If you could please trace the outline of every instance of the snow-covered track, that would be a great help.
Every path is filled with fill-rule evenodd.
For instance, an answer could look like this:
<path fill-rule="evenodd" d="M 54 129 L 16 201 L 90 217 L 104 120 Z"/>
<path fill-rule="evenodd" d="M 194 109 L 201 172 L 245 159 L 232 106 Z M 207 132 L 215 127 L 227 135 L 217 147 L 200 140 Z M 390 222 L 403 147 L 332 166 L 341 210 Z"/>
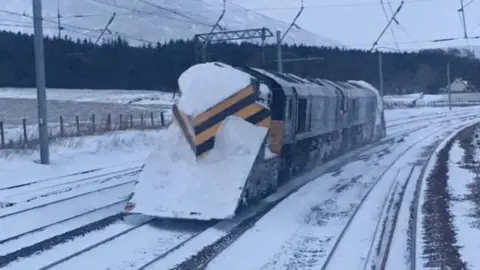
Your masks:
<path fill-rule="evenodd" d="M 27 256 L 43 249 L 47 242 L 52 242 L 52 237 L 56 243 L 61 242 L 72 235 L 71 230 L 74 230 L 81 226 L 93 222 L 89 219 L 81 220 L 87 216 L 96 218 L 93 220 L 102 220 L 117 215 L 125 206 L 137 180 L 127 179 L 122 182 L 61 199 L 55 199 L 45 203 L 19 209 L 9 208 L 7 213 L 0 214 L 0 266 L 8 263 L 16 259 L 20 256 Z"/>
<path fill-rule="evenodd" d="M 464 111 L 460 111 L 462 112 L 448 113 L 444 113 L 425 116 L 419 116 L 411 118 L 408 118 L 402 121 L 388 121 L 386 125 L 387 128 L 392 128 L 409 124 L 434 120 L 440 118 L 451 116 L 457 116 L 455 117 L 472 114 L 470 113 L 472 112 Z"/>
<path fill-rule="evenodd" d="M 211 226 L 211 222 L 181 221 L 177 220 L 155 219 L 151 217 L 137 216 L 139 220 L 135 225 L 126 228 L 97 242 L 86 246 L 72 253 L 39 268 L 39 270 L 56 269 L 83 269 L 85 262 L 94 258 L 96 267 L 106 267 L 109 269 L 144 269 L 157 260 L 163 258 L 186 243 L 207 228 Z M 115 250 L 115 256 L 104 256 L 110 251 Z M 135 218 L 135 216 L 130 216 L 130 218 Z"/>
<path fill-rule="evenodd" d="M 424 113 L 404 116 L 390 117 L 386 117 L 387 123 L 387 127 L 391 127 L 400 123 L 405 124 L 421 119 L 425 120 L 425 118 L 434 119 L 445 116 L 450 115 L 454 113 L 471 112 L 473 110 L 479 110 L 480 106 L 474 106 L 470 107 L 461 108 L 463 107 L 461 107 L 453 109 L 456 111 L 445 111 L 429 112 L 425 112 L 421 109 L 412 109 Z M 413 110 L 411 109 L 399 109 L 402 110 Z"/>
<path fill-rule="evenodd" d="M 31 206 L 35 204 L 41 204 L 61 198 L 69 198 L 77 194 L 104 188 L 109 186 L 116 182 L 121 181 L 126 177 L 134 179 L 142 169 L 139 167 L 133 167 L 135 168 L 123 169 L 115 172 L 111 172 L 89 177 L 69 180 L 67 179 L 59 183 L 50 183 L 48 184 L 44 182 L 39 186 L 34 185 L 24 186 L 17 190 L 6 192 L 0 192 L 0 196 L 2 199 L 2 206 L 0 206 L 0 215 L 7 213 L 12 212 L 14 208 L 25 208 L 24 205 Z"/>
<path fill-rule="evenodd" d="M 261 201 L 258 205 L 240 214 L 231 220 L 224 220 L 196 236 L 185 244 L 184 246 L 173 252 L 168 256 L 151 264 L 148 267 L 140 269 L 206 269 L 209 263 L 233 243 L 246 231 L 252 228 L 258 220 L 262 218 L 266 213 L 291 194 L 295 192 L 307 183 L 315 179 L 326 171 L 330 171 L 349 162 L 357 156 L 380 151 L 387 148 L 395 141 L 396 137 L 391 136 L 375 144 L 363 147 L 327 163 L 319 167 L 315 170 L 297 178 L 283 186 L 274 194 Z"/>
<path fill-rule="evenodd" d="M 30 181 L 23 183 L 15 185 L 5 186 L 0 186 L 0 192 L 8 192 L 8 194 L 18 194 L 34 190 L 39 190 L 47 188 L 59 187 L 65 185 L 97 179 L 104 179 L 121 175 L 132 173 L 137 173 L 141 171 L 141 164 L 134 166 L 129 166 L 126 168 L 120 169 L 113 167 L 92 169 L 92 170 L 83 171 L 66 175 L 39 180 L 34 181 Z"/>
<path fill-rule="evenodd" d="M 398 208 L 402 200 L 396 202 L 391 200 L 389 205 L 389 200 L 391 196 L 400 194 L 400 200 L 403 196 L 402 192 L 410 178 L 415 179 L 413 171 L 410 175 L 411 167 L 403 171 L 402 177 L 399 177 L 400 172 L 397 163 L 403 158 L 408 158 L 408 153 L 417 149 L 426 138 L 438 135 L 450 129 L 450 133 L 458 127 L 465 125 L 465 122 L 471 122 L 472 116 L 467 117 L 462 117 L 462 124 L 452 127 L 442 121 L 430 127 L 432 130 L 425 136 L 418 138 L 414 138 L 413 142 L 409 144 L 407 148 L 400 152 L 375 180 L 372 185 L 363 196 L 335 241 L 333 246 L 326 258 L 321 269 L 345 269 L 358 267 L 361 260 L 364 264 L 363 269 L 385 269 L 380 266 L 385 264 L 391 242 L 391 236 L 387 234 L 393 233 L 396 225 L 396 213 L 392 209 Z M 363 215 L 357 214 L 363 209 L 371 209 L 377 207 L 378 200 L 374 200 L 370 199 L 375 192 L 375 197 L 383 198 L 384 213 L 378 221 L 374 234 L 370 241 L 368 254 L 365 259 L 358 258 L 355 262 L 345 257 L 345 254 L 356 254 L 358 255 L 351 243 L 364 241 L 361 235 L 356 234 L 352 228 L 360 228 L 366 219 L 371 219 L 370 215 Z M 390 220 L 386 220 L 382 218 L 386 213 Z M 388 189 L 387 196 L 383 192 Z M 384 226 L 389 226 L 390 223 L 390 228 Z M 442 135 L 445 137 L 449 135 Z"/>

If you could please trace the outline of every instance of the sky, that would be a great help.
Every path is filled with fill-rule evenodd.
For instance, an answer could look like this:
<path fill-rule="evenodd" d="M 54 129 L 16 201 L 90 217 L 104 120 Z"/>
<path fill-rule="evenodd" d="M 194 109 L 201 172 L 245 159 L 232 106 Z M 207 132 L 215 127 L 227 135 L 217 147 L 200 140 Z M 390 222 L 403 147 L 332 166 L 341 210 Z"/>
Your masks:
<path fill-rule="evenodd" d="M 380 0 L 304 0 L 304 10 L 297 22 L 299 26 L 305 29 L 338 41 L 348 46 L 366 48 L 370 48 L 378 37 L 387 23 L 387 19 L 384 14 Z M 466 44 L 465 40 L 436 43 L 427 42 L 431 40 L 447 38 L 463 38 L 463 29 L 458 10 L 461 5 L 459 0 L 406 0 L 397 16 L 400 25 L 391 24 L 396 39 L 392 37 L 391 30 L 385 33 L 379 43 L 387 47 L 397 48 L 395 39 L 401 49 L 414 50 L 424 48 L 455 46 L 462 46 Z M 274 18 L 289 22 L 295 17 L 301 5 L 301 0 L 230 0 L 230 1 Z M 480 36 L 480 0 L 464 0 L 467 30 L 469 36 Z M 391 9 L 388 0 L 383 0 L 389 19 L 400 4 L 400 0 L 391 0 Z M 480 40 L 469 40 L 470 45 L 480 45 Z"/>
<path fill-rule="evenodd" d="M 114 11 L 111 4 L 126 5 L 131 9 L 142 10 L 142 13 L 124 9 L 117 9 L 117 17 L 111 26 L 112 30 L 149 40 L 157 40 L 162 37 L 175 36 L 190 37 L 197 32 L 205 32 L 210 30 L 196 23 L 187 26 L 178 20 L 187 20 L 183 17 L 178 17 L 174 20 L 168 17 L 177 16 L 146 4 L 139 0 L 43 0 L 44 15 L 54 22 L 58 3 L 61 10 L 68 17 L 61 19 L 65 23 L 97 30 L 88 32 L 81 29 L 75 30 L 96 38 Z M 348 47 L 370 49 L 386 25 L 388 20 L 400 4 L 400 0 L 384 0 L 387 15 L 384 14 L 380 0 L 303 0 L 305 7 L 297 22 L 298 26 L 315 34 L 321 39 L 312 38 L 310 34 L 295 35 L 295 29 L 291 31 L 291 40 L 327 41 L 334 40 Z M 459 14 L 460 0 L 405 0 L 397 18 L 399 25 L 392 24 L 379 41 L 379 46 L 389 48 L 405 50 L 414 50 L 439 47 L 466 46 L 466 41 L 462 39 L 463 31 Z M 270 21 L 257 15 L 261 14 L 271 17 L 288 26 L 297 13 L 301 5 L 301 0 L 227 0 L 224 22 L 236 29 L 240 29 L 265 26 L 276 27 Z M 223 9 L 222 0 L 149 0 L 147 1 L 178 10 L 203 22 L 214 23 Z M 463 0 L 467 6 L 465 9 L 467 30 L 470 37 L 480 36 L 480 0 Z M 32 27 L 11 27 L 7 24 L 31 24 L 31 18 L 0 13 L 0 28 L 31 33 Z M 0 0 L 0 10 L 31 14 L 31 0 Z M 56 32 L 56 26 L 51 23 L 45 26 L 44 32 L 51 34 Z M 455 38 L 459 40 L 445 42 L 431 42 L 433 39 Z M 470 45 L 480 45 L 480 39 L 468 41 Z M 89 14 L 91 16 L 82 18 L 71 16 L 77 14 Z M 242 22 L 243 18 L 252 18 L 247 22 Z M 100 4 L 107 1 L 110 5 Z M 239 9 L 238 5 L 247 9 Z"/>

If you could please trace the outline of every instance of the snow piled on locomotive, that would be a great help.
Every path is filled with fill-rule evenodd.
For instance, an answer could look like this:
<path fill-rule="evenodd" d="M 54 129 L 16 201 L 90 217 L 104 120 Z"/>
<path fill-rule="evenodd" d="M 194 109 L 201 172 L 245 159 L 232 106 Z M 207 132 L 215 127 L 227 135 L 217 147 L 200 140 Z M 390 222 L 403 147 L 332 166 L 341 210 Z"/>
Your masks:
<path fill-rule="evenodd" d="M 251 80 L 251 76 L 232 67 L 223 63 L 217 62 L 211 63 L 203 63 L 192 66 L 182 73 L 178 79 L 179 88 L 181 93 L 181 97 L 178 101 L 178 105 L 181 110 L 187 114 L 193 117 L 203 112 L 212 106 L 232 95 L 250 84 Z"/>
<path fill-rule="evenodd" d="M 233 217 L 240 201 L 248 177 L 268 133 L 268 128 L 248 122 L 240 116 L 232 114 L 216 124 L 214 147 L 201 154 L 192 150 L 192 143 L 198 142 L 199 135 L 194 133 L 198 126 L 184 127 L 195 123 L 196 118 L 219 107 L 249 87 L 252 83 L 251 76 L 222 63 L 205 63 L 192 66 L 179 77 L 179 87 L 182 94 L 176 105 L 178 111 L 175 120 L 164 133 L 156 150 L 149 157 L 139 178 L 130 202 L 135 206 L 130 212 L 159 217 L 207 220 L 212 219 L 223 219 Z M 259 96 L 265 98 L 266 90 L 261 88 Z M 248 108 L 255 107 L 251 103 Z M 187 138 L 193 134 L 193 138 Z"/>
<path fill-rule="evenodd" d="M 377 107 L 375 123 L 375 136 L 374 140 L 384 137 L 386 133 L 386 125 L 385 127 L 383 112 L 384 112 L 383 99 L 378 90 L 373 86 L 369 83 L 364 81 L 351 80 L 347 82 L 350 82 L 355 83 L 360 86 L 364 88 L 372 91 L 375 95 L 377 99 Z"/>

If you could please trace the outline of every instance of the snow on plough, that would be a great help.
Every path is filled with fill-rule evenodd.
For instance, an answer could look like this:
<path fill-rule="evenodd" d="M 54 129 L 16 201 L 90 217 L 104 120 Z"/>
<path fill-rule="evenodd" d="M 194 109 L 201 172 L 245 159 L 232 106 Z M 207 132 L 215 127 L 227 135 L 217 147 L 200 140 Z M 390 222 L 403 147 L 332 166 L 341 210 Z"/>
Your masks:
<path fill-rule="evenodd" d="M 302 78 L 292 74 L 273 72 L 251 67 L 235 67 L 222 63 L 215 62 L 193 65 L 179 77 L 180 98 L 172 108 L 174 121 L 165 132 L 157 149 L 150 155 L 141 173 L 126 212 L 158 217 L 203 220 L 232 218 L 239 209 L 253 205 L 263 198 L 275 192 L 277 188 L 303 172 L 311 170 L 325 162 L 360 146 L 379 140 L 385 136 L 385 126 L 382 100 L 375 88 L 366 82 L 356 81 L 341 82 L 315 78 Z"/>

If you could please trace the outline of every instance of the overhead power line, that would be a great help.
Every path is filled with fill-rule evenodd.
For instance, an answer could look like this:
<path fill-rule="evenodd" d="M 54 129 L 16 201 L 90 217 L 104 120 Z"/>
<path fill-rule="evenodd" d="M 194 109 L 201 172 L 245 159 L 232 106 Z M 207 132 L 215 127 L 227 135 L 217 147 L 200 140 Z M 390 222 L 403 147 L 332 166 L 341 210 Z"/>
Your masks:
<path fill-rule="evenodd" d="M 395 19 L 395 18 L 401 10 L 404 4 L 405 3 L 402 1 L 395 12 L 392 16 L 391 18 L 378 37 L 373 44 L 371 48 L 371 50 L 375 50 L 374 49 L 378 44 L 379 40 L 383 37 L 384 33 L 386 32 L 390 25 Z"/>
<path fill-rule="evenodd" d="M 102 29 L 94 29 L 67 24 L 64 23 L 62 27 L 63 27 L 63 30 L 67 30 L 74 33 L 80 34 L 87 37 L 93 38 L 97 39 L 98 35 L 94 35 L 87 33 L 81 31 L 96 32 L 102 33 Z M 139 42 L 151 44 L 155 44 L 158 42 L 146 40 L 142 38 L 135 37 L 130 35 L 123 34 L 118 32 L 112 32 L 111 35 L 116 36 L 122 38 L 127 38 Z M 33 16 L 27 14 L 14 12 L 0 9 L 0 13 L 4 13 L 6 14 L 13 15 L 21 17 L 32 18 L 33 20 Z M 57 22 L 52 20 L 48 20 L 44 18 L 43 17 L 42 21 L 54 24 L 56 29 Z M 43 26 L 46 27 L 50 27 L 48 26 Z"/>
<path fill-rule="evenodd" d="M 108 28 L 112 23 L 115 18 L 116 14 L 115 11 L 112 16 L 109 20 L 104 28 L 100 34 L 95 42 L 95 44 L 98 44 L 98 42 L 107 30 L 110 34 L 111 32 Z"/>
<path fill-rule="evenodd" d="M 212 25 L 204 23 L 206 22 L 201 22 L 201 21 L 197 19 L 184 14 L 183 12 L 179 12 L 174 9 L 167 8 L 158 4 L 153 3 L 145 0 L 138 0 L 143 3 L 157 8 L 158 9 L 171 13 L 184 18 L 191 21 L 192 22 L 198 23 L 203 25 L 214 26 Z"/>
<path fill-rule="evenodd" d="M 381 8 L 382 6 L 383 13 L 387 22 L 388 22 L 389 18 L 389 16 L 385 7 L 383 0 L 380 0 Z M 395 33 L 393 29 L 394 28 L 390 28 L 390 31 L 393 39 L 395 43 L 397 49 L 399 49 L 399 45 L 397 41 Z M 392 14 L 393 13 L 392 6 L 391 7 L 391 3 L 389 0 L 389 6 L 391 10 Z M 397 24 L 399 23 L 395 20 L 397 23 Z"/>
<path fill-rule="evenodd" d="M 376 1 L 358 1 L 357 3 L 333 4 L 304 5 L 304 9 L 314 9 L 337 8 L 359 7 L 372 6 L 378 6 L 378 0 Z M 300 8 L 299 6 L 281 7 L 274 7 L 270 7 L 258 8 L 251 8 L 248 10 L 255 11 L 263 11 L 284 10 L 296 10 Z M 404 3 L 415 3 L 434 2 L 438 2 L 441 0 L 405 0 Z M 391 4 L 400 4 L 402 1 L 390 1 Z"/>

